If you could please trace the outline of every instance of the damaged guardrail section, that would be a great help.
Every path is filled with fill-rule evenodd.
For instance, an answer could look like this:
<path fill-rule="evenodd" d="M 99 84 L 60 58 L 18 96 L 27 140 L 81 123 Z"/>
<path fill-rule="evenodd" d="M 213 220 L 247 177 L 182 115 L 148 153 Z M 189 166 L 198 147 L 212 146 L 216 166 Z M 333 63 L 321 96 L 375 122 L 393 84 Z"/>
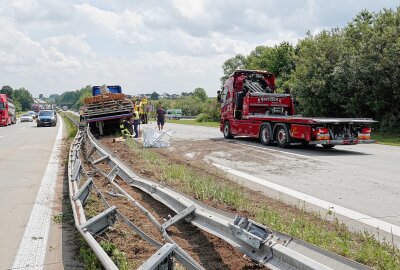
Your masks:
<path fill-rule="evenodd" d="M 76 226 L 81 235 L 87 242 L 106 269 L 118 269 L 96 241 L 94 236 L 99 235 L 111 227 L 118 220 L 124 222 L 150 244 L 159 250 L 145 262 L 139 269 L 173 269 L 172 256 L 188 269 L 203 269 L 203 267 L 174 242 L 168 234 L 168 228 L 183 219 L 203 230 L 214 235 L 227 242 L 239 250 L 248 258 L 257 264 L 266 266 L 272 269 L 302 269 L 307 270 L 350 269 L 370 269 L 362 265 L 335 254 L 326 251 L 284 234 L 272 231 L 263 225 L 244 217 L 237 216 L 214 209 L 167 187 L 139 177 L 120 161 L 105 150 L 89 131 L 81 126 L 69 153 L 68 171 L 70 195 Z M 137 207 L 144 214 L 163 236 L 164 243 L 159 243 L 150 236 L 141 231 L 138 227 L 121 214 L 115 206 L 109 206 L 105 211 L 86 221 L 84 210 L 84 205 L 92 192 L 100 193 L 92 179 L 91 173 L 85 172 L 80 159 L 83 140 L 89 150 L 85 156 L 95 170 L 107 178 L 110 184 L 131 202 L 133 207 Z M 174 211 L 177 214 L 161 224 L 156 220 L 152 214 L 120 187 L 115 179 L 118 176 L 131 186 L 135 187 L 145 192 Z M 97 166 L 101 162 L 108 165 L 109 171 L 103 171 Z M 98 156 L 94 159 L 94 152 Z"/>

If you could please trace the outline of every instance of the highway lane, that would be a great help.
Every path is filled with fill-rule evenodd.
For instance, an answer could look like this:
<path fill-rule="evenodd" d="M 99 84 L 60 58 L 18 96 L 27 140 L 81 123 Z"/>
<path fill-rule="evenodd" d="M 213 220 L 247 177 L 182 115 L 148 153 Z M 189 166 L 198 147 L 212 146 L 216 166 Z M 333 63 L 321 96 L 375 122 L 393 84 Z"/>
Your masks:
<path fill-rule="evenodd" d="M 246 181 L 253 177 L 288 188 L 363 214 L 394 225 L 400 226 L 400 208 L 398 204 L 400 200 L 400 147 L 375 144 L 348 146 L 337 146 L 333 149 L 329 150 L 318 147 L 311 149 L 298 148 L 288 149 L 282 149 L 275 146 L 264 146 L 256 140 L 247 138 L 239 138 L 232 140 L 224 140 L 218 129 L 174 124 L 168 123 L 165 128 L 175 130 L 174 139 L 211 139 L 215 141 L 221 140 L 221 144 L 230 142 L 226 149 L 226 155 L 220 153 L 210 154 L 208 158 L 209 161 L 250 175 Z M 246 148 L 246 159 L 232 154 L 233 145 Z M 350 219 L 345 217 L 341 220 Z"/>
<path fill-rule="evenodd" d="M 6 269 L 11 267 L 33 207 L 38 191 L 41 182 L 51 154 L 60 122 L 58 122 L 57 127 L 46 127 L 36 128 L 36 122 L 26 122 L 22 123 L 18 120 L 17 124 L 6 127 L 0 127 L 0 217 L 0 269 Z"/>

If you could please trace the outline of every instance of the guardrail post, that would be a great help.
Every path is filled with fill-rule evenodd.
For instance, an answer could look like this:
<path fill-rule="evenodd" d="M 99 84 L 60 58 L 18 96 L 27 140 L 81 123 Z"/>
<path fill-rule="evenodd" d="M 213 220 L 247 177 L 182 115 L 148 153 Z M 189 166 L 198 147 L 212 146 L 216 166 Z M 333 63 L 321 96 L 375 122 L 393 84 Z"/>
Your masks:
<path fill-rule="evenodd" d="M 193 213 L 196 209 L 197 208 L 193 205 L 190 206 L 177 214 L 167 221 L 162 225 L 162 228 L 164 231 L 169 227 L 173 225 L 182 219 Z"/>
<path fill-rule="evenodd" d="M 92 234 L 99 235 L 101 234 L 116 222 L 116 208 L 117 207 L 113 206 L 94 217 L 90 219 L 80 226 L 80 228 L 84 231 L 90 231 Z"/>
<path fill-rule="evenodd" d="M 77 193 L 73 196 L 73 200 L 75 201 L 79 199 L 81 201 L 82 205 L 85 205 L 89 196 L 90 192 L 92 188 L 93 184 L 92 178 L 88 178 L 88 179 L 81 187 Z"/>
<path fill-rule="evenodd" d="M 80 160 L 78 158 L 73 165 L 72 172 L 71 181 L 75 181 L 79 180 L 80 176 L 80 172 L 82 165 Z"/>
<path fill-rule="evenodd" d="M 149 258 L 145 263 L 140 266 L 137 270 L 151 270 L 155 269 L 160 270 L 172 270 L 173 268 L 172 254 L 176 247 L 176 245 L 174 244 L 166 243 L 165 245 L 161 247 L 158 251 Z"/>

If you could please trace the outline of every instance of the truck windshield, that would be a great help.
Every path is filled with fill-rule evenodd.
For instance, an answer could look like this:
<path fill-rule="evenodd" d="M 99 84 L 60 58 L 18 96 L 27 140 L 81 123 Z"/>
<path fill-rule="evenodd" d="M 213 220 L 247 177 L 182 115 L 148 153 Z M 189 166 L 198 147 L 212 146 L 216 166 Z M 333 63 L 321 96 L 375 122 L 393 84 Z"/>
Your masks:
<path fill-rule="evenodd" d="M 0 103 L 0 110 L 4 110 L 5 108 L 5 103 L 1 102 Z"/>

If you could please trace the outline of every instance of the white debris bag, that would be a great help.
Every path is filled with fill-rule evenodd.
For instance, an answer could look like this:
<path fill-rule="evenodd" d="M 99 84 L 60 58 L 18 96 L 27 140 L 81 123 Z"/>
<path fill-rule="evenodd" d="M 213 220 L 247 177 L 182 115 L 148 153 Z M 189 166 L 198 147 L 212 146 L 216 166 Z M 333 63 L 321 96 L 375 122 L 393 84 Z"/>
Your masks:
<path fill-rule="evenodd" d="M 172 135 L 174 132 L 171 130 L 165 131 L 161 131 L 155 128 L 149 127 L 149 126 L 143 129 L 143 146 L 146 147 L 162 148 L 169 147 L 170 145 L 169 140 L 171 139 Z"/>

